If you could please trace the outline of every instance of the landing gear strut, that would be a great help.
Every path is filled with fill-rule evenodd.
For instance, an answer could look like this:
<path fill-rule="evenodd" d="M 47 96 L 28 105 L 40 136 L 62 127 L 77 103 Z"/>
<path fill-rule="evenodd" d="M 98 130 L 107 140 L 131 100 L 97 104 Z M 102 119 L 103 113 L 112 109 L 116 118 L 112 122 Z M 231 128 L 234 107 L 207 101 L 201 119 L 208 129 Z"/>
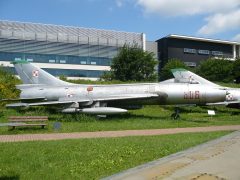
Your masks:
<path fill-rule="evenodd" d="M 175 119 L 175 120 L 180 118 L 180 111 L 179 107 L 175 107 L 174 112 L 171 116 L 171 118 Z"/>

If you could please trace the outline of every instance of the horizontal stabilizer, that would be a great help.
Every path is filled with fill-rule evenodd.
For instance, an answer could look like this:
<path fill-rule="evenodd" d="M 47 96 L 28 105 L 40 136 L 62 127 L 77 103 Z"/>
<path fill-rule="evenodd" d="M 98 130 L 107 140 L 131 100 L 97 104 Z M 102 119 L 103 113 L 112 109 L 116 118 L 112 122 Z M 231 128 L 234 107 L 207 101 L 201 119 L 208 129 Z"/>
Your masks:
<path fill-rule="evenodd" d="M 21 85 L 16 85 L 16 88 L 20 90 L 28 89 L 29 88 L 42 87 L 47 86 L 43 84 L 19 84 Z"/>
<path fill-rule="evenodd" d="M 25 108 L 29 107 L 28 103 L 14 103 L 12 104 L 7 104 L 6 107 L 9 108 Z"/>
<path fill-rule="evenodd" d="M 44 101 L 45 99 L 45 97 L 36 97 L 34 98 L 26 98 L 12 99 L 4 99 L 0 100 L 0 101 L 4 102 L 2 101 L 9 102 L 19 102 L 17 101 L 26 102 L 24 103 L 29 102 Z"/>

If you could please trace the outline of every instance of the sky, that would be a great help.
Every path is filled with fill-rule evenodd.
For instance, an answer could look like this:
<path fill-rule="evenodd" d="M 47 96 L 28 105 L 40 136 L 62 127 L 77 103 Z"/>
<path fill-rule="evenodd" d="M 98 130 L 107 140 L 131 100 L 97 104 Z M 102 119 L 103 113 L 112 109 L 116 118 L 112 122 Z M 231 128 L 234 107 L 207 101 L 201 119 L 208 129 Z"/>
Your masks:
<path fill-rule="evenodd" d="M 4 20 L 39 23 L 61 25 L 81 27 L 112 30 L 132 32 L 145 33 L 147 40 L 154 41 L 170 34 L 174 34 L 192 36 L 216 39 L 236 41 L 240 41 L 240 0 L 0 0 L 0 20 Z"/>

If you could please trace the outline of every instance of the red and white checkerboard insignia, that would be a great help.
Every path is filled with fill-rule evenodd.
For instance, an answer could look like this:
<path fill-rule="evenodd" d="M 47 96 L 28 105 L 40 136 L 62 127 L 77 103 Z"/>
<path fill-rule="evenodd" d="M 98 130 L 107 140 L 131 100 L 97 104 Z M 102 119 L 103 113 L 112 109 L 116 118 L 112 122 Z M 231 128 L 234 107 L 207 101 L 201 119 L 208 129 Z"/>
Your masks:
<path fill-rule="evenodd" d="M 73 94 L 67 94 L 68 99 L 69 98 L 73 97 Z"/>
<path fill-rule="evenodd" d="M 233 95 L 230 94 L 226 96 L 226 100 L 229 101 L 230 101 L 234 100 Z"/>
<path fill-rule="evenodd" d="M 34 77 L 38 77 L 39 75 L 39 71 L 37 70 L 33 70 L 32 73 L 33 78 Z"/>

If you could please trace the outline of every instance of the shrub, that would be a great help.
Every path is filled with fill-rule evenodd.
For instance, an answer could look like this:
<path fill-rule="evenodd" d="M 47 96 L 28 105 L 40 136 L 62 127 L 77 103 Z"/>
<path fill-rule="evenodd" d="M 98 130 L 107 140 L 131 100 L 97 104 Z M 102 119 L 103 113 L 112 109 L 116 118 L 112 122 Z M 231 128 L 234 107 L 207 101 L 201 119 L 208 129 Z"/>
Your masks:
<path fill-rule="evenodd" d="M 169 79 L 174 77 L 173 76 L 171 70 L 171 69 L 180 68 L 189 69 L 184 63 L 184 62 L 178 59 L 170 59 L 166 65 L 161 69 L 160 74 L 160 78 L 161 82 L 163 80 Z"/>
<path fill-rule="evenodd" d="M 8 99 L 20 97 L 19 96 L 20 91 L 15 87 L 16 84 L 20 84 L 22 82 L 10 72 L 4 69 L 2 68 L 4 67 L 0 67 L 0 99 Z"/>
<path fill-rule="evenodd" d="M 233 69 L 233 62 L 227 60 L 221 59 L 209 59 L 205 61 L 202 61 L 198 68 L 197 69 L 197 74 L 211 81 L 216 81 L 229 82 L 233 81 L 232 71 Z"/>
<path fill-rule="evenodd" d="M 233 66 L 232 74 L 234 79 L 236 80 L 236 83 L 240 83 L 240 59 L 236 59 L 238 60 L 234 61 Z"/>

